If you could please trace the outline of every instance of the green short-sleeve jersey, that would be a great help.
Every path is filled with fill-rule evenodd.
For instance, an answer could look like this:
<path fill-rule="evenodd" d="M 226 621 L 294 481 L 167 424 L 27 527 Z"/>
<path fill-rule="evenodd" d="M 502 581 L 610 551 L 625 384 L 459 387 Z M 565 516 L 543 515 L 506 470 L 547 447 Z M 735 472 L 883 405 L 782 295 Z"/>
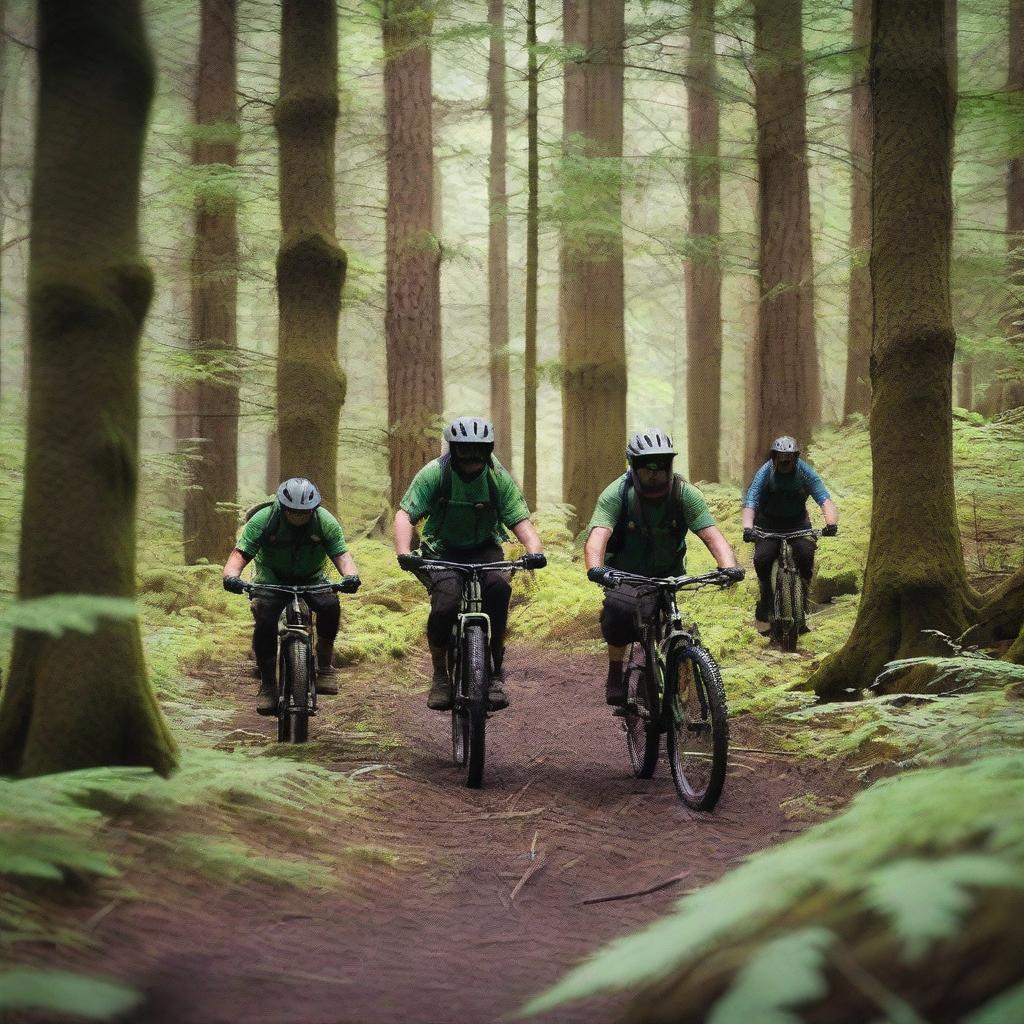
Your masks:
<path fill-rule="evenodd" d="M 254 559 L 253 583 L 296 585 L 318 582 L 326 579 L 325 560 L 343 554 L 348 550 L 340 523 L 329 511 L 318 508 L 310 522 L 300 527 L 291 526 L 282 511 L 274 518 L 278 508 L 275 503 L 256 512 L 245 525 L 235 546 L 248 558 Z"/>
<path fill-rule="evenodd" d="M 471 548 L 492 541 L 500 544 L 508 538 L 505 527 L 510 528 L 529 518 L 529 510 L 521 492 L 509 473 L 494 459 L 492 469 L 486 470 L 470 481 L 465 481 L 452 469 L 451 474 L 451 496 L 445 509 L 441 500 L 443 470 L 440 460 L 433 460 L 417 473 L 399 504 L 414 524 L 425 518 L 421 533 L 421 549 L 426 556 L 436 555 L 442 548 Z M 496 509 L 492 506 L 488 481 L 488 473 L 492 479 Z"/>
<path fill-rule="evenodd" d="M 680 514 L 673 519 L 670 506 L 674 490 L 665 498 L 655 501 L 642 500 L 633 486 L 627 489 L 629 506 L 622 549 L 606 554 L 606 563 L 624 571 L 655 577 L 685 573 L 686 531 L 696 532 L 717 525 L 701 492 L 691 484 L 683 481 L 678 492 Z M 588 529 L 603 527 L 614 530 L 622 514 L 624 484 L 629 474 L 625 474 L 607 486 L 598 499 Z"/>

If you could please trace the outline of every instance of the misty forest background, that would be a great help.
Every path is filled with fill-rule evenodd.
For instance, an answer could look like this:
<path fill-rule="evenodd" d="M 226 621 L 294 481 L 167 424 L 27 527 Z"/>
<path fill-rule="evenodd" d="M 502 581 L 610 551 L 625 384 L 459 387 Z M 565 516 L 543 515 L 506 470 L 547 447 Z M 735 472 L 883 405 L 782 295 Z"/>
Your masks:
<path fill-rule="evenodd" d="M 839 504 L 840 537 L 819 546 L 813 627 L 797 656 L 767 650 L 750 621 L 756 583 L 686 602 L 722 665 L 731 711 L 751 751 L 843 768 L 866 792 L 809 788 L 792 815 L 807 830 L 682 899 L 652 932 L 637 932 L 539 997 L 532 1009 L 643 984 L 629 1020 L 729 1020 L 815 1007 L 830 1020 L 1007 1020 L 1024 1011 L 1019 955 L 1024 904 L 1024 718 L 1024 513 L 1024 2 L 1020 0 L 744 0 L 535 2 L 115 0 L 102 4 L 0 0 L 0 651 L 0 878 L 0 1008 L 89 1006 L 110 1018 L 145 999 L 146 983 L 124 964 L 110 976 L 88 920 L 121 884 L 144 900 L 157 873 L 337 892 L 347 864 L 292 844 L 253 856 L 254 823 L 269 801 L 290 829 L 312 805 L 341 829 L 365 795 L 351 774 L 412 742 L 372 712 L 376 691 L 422 701 L 423 590 L 395 566 L 388 535 L 393 510 L 416 469 L 439 453 L 443 421 L 468 413 L 494 418 L 498 457 L 524 486 L 552 563 L 535 581 L 517 578 L 510 637 L 533 657 L 599 653 L 598 592 L 583 576 L 578 537 L 604 485 L 623 470 L 626 432 L 658 424 L 677 439 L 677 469 L 699 484 L 740 559 L 739 496 L 774 435 L 794 433 Z M 336 652 L 347 682 L 301 756 L 257 735 L 244 661 L 249 612 L 218 581 L 244 511 L 293 473 L 313 478 L 350 537 L 365 585 L 345 606 Z M 378 846 L 354 855 L 384 875 L 401 859 Z M 145 863 L 131 853 L 147 830 L 161 833 Z"/>

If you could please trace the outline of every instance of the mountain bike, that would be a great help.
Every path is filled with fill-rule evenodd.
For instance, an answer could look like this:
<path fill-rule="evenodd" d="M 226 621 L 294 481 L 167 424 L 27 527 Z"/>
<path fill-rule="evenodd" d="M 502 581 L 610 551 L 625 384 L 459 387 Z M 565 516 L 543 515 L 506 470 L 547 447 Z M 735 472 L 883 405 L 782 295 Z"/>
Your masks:
<path fill-rule="evenodd" d="M 604 586 L 624 583 L 637 586 L 644 597 L 653 595 L 656 607 L 641 625 L 640 638 L 632 643 L 624 669 L 627 693 L 626 704 L 614 712 L 622 719 L 631 766 L 637 778 L 652 778 L 659 758 L 661 734 L 666 734 L 667 754 L 677 795 L 684 804 L 696 810 L 711 811 L 719 800 L 726 778 L 728 754 L 728 717 L 723 683 L 717 662 L 701 642 L 697 624 L 684 620 L 675 598 L 680 591 L 693 591 L 708 586 L 727 587 L 738 581 L 719 570 L 699 576 L 654 578 L 613 570 L 605 578 Z"/>
<path fill-rule="evenodd" d="M 427 572 L 452 571 L 462 576 L 462 589 L 458 615 L 449 639 L 447 661 L 448 673 L 453 689 L 453 702 L 451 716 L 452 754 L 456 766 L 467 769 L 466 787 L 481 788 L 485 759 L 486 722 L 491 712 L 488 702 L 490 684 L 493 673 L 490 643 L 490 620 L 482 605 L 481 573 L 502 570 L 513 572 L 533 568 L 524 559 L 486 563 L 458 563 L 425 558 L 409 571 Z"/>
<path fill-rule="evenodd" d="M 340 583 L 323 583 L 293 586 L 264 584 L 245 584 L 244 592 L 255 597 L 262 593 L 288 594 L 290 599 L 280 614 L 278 630 L 277 693 L 278 742 L 304 743 L 308 738 L 309 718 L 317 713 L 316 686 L 315 627 L 314 618 L 308 605 L 302 598 L 303 593 L 320 592 L 353 593 L 358 586 L 358 577 L 343 577 Z"/>
<path fill-rule="evenodd" d="M 808 528 L 782 532 L 770 532 L 755 527 L 752 532 L 756 539 L 780 539 L 780 550 L 772 568 L 772 586 L 773 604 L 769 627 L 769 638 L 785 652 L 792 653 L 796 651 L 799 637 L 806 629 L 807 602 L 808 598 L 806 583 L 798 571 L 790 542 L 794 539 L 809 538 L 816 540 L 821 534 L 821 530 Z"/>

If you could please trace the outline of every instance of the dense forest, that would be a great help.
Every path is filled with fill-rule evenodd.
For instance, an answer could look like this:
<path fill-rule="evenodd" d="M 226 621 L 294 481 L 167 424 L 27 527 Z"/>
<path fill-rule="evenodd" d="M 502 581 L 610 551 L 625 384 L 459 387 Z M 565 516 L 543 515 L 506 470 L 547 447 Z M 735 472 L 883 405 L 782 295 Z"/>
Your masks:
<path fill-rule="evenodd" d="M 1000 1024 L 1024 1019 L 1024 44 L 1023 0 L 147 0 L 0 0 L 0 1020 L 471 1022 L 859 1022 Z M 671 735 L 688 693 L 654 611 L 639 599 L 625 649 L 609 624 L 620 573 L 682 577 L 704 588 L 678 591 L 680 637 L 716 658 L 728 708 L 728 765 L 719 803 L 688 801 Z M 486 648 L 471 654 L 472 587 L 450 591 L 452 642 L 424 557 L 494 564 L 498 540 L 511 578 L 483 575 Z M 307 627 L 258 588 L 307 583 L 336 588 L 305 635 L 309 665 L 289 662 L 289 631 Z M 459 673 L 480 672 L 487 741 L 483 788 L 461 767 L 459 714 L 472 718 Z M 671 536 L 675 570 L 629 569 L 636 536 Z M 802 529 L 805 504 L 821 539 L 763 552 L 761 530 Z M 272 550 L 308 542 L 315 568 L 271 578 Z M 632 722 L 652 736 L 665 697 L 664 750 L 639 768 Z M 788 557 L 809 591 L 784 609 L 779 589 Z M 299 673 L 309 672 L 307 711 L 294 713 Z M 443 540 L 471 520 L 476 541 Z"/>

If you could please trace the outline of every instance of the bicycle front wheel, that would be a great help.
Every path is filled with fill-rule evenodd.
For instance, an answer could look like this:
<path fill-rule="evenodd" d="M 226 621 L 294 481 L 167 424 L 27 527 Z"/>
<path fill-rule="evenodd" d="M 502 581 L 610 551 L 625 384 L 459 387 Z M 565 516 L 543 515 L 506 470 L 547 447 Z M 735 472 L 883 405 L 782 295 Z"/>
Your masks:
<path fill-rule="evenodd" d="M 711 654 L 704 647 L 692 646 L 681 650 L 670 660 L 667 701 L 669 716 L 667 735 L 668 755 L 674 783 L 679 798 L 688 806 L 696 810 L 709 811 L 714 808 L 722 792 L 727 770 L 728 748 L 728 720 L 724 689 L 719 668 Z"/>
<path fill-rule="evenodd" d="M 453 695 L 451 715 L 453 761 L 457 767 L 466 767 L 469 748 L 469 720 L 464 689 L 464 677 L 461 660 L 457 655 L 457 641 L 453 638 L 450 645 L 447 664 L 449 675 L 453 688 Z"/>
<path fill-rule="evenodd" d="M 310 670 L 309 649 L 305 643 L 293 642 L 287 646 L 286 655 L 290 701 L 285 702 L 291 705 L 289 712 L 291 720 L 291 743 L 304 743 L 308 738 L 308 733 L 310 698 L 310 689 L 313 682 Z"/>
<path fill-rule="evenodd" d="M 277 703 L 278 743 L 289 743 L 291 739 L 291 717 L 288 710 L 288 696 L 289 690 L 288 681 L 289 671 L 285 650 L 280 650 L 278 658 L 277 689 Z"/>
<path fill-rule="evenodd" d="M 465 629 L 462 665 L 462 682 L 465 687 L 467 766 L 467 788 L 480 788 L 482 784 L 485 756 L 485 736 L 487 713 L 488 674 L 484 632 L 480 626 L 470 625 Z"/>
<path fill-rule="evenodd" d="M 660 699 L 657 683 L 657 663 L 649 663 L 644 644 L 635 642 L 623 671 L 628 672 L 627 685 L 627 696 L 623 716 L 628 753 L 635 777 L 647 779 L 652 777 L 656 769 L 660 748 L 660 730 L 658 722 Z"/>

